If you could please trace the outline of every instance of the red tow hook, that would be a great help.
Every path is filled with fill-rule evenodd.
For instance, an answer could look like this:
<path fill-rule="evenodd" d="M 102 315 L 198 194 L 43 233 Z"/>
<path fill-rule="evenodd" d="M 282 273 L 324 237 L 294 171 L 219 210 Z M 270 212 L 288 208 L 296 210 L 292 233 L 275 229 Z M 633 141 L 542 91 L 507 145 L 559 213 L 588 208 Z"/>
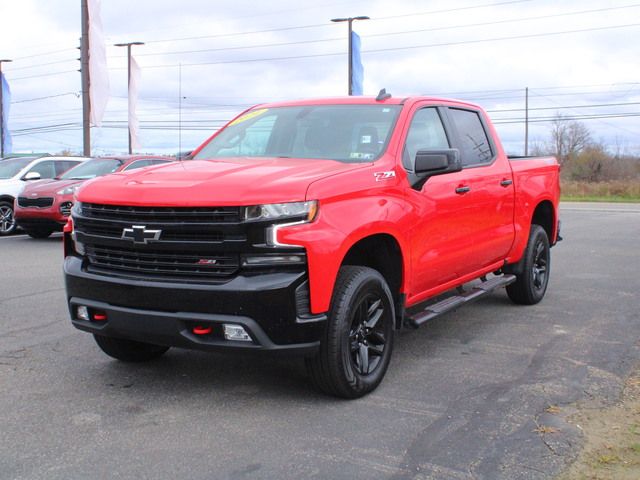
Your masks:
<path fill-rule="evenodd" d="M 212 327 L 197 326 L 192 329 L 192 332 L 196 335 L 207 335 L 212 333 Z"/>

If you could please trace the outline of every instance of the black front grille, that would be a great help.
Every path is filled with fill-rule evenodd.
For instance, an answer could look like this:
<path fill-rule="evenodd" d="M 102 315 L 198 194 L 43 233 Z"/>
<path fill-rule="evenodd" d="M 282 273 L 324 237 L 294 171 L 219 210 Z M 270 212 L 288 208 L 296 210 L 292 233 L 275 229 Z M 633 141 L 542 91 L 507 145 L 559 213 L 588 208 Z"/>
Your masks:
<path fill-rule="evenodd" d="M 199 283 L 228 281 L 239 272 L 241 254 L 252 250 L 254 244 L 264 243 L 264 226 L 243 222 L 243 207 L 195 207 L 191 208 L 115 206 L 82 203 L 77 205 L 73 212 L 74 229 L 77 239 L 85 248 L 85 268 L 92 273 L 124 277 Z M 161 232 L 157 235 L 143 233 L 148 231 Z M 132 233 L 133 227 L 139 227 L 135 230 L 141 238 Z"/>
<path fill-rule="evenodd" d="M 83 203 L 81 212 L 84 217 L 105 220 L 114 220 L 144 225 L 149 222 L 178 224 L 183 223 L 193 224 L 200 223 L 206 224 L 217 223 L 234 223 L 241 222 L 243 210 L 241 207 L 148 207 L 103 205 L 97 204 Z"/>
<path fill-rule="evenodd" d="M 246 238 L 240 234 L 233 235 L 232 233 L 224 234 L 220 228 L 214 228 L 205 224 L 199 224 L 195 225 L 191 224 L 160 223 L 155 220 L 152 224 L 150 218 L 143 225 L 149 228 L 158 229 L 162 230 L 161 240 L 165 242 L 171 241 L 178 242 L 202 242 L 206 243 L 215 242 L 221 242 L 225 239 L 229 241 L 242 241 Z M 76 221 L 76 228 L 85 234 L 97 237 L 113 239 L 122 239 L 123 229 L 130 227 L 135 224 L 132 222 L 110 222 L 91 220 L 82 218 Z"/>
<path fill-rule="evenodd" d="M 227 277 L 234 275 L 239 268 L 239 255 L 213 255 L 208 252 L 168 253 L 162 250 L 157 250 L 146 248 L 142 250 L 137 247 L 110 247 L 91 245 L 85 246 L 88 263 L 88 271 L 98 273 L 105 272 L 129 274 L 134 276 L 166 278 L 171 277 L 199 278 L 203 280 Z"/>
<path fill-rule="evenodd" d="M 32 207 L 43 208 L 52 207 L 54 199 L 51 197 L 47 197 L 31 198 L 19 196 L 18 199 L 18 205 L 21 207 L 25 207 L 27 208 Z"/>

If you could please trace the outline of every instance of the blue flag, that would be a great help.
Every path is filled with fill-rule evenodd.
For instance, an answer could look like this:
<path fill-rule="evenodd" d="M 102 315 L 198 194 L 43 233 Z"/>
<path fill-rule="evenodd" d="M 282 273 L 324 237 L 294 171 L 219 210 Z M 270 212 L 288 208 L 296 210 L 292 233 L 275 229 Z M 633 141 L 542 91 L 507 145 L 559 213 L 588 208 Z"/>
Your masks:
<path fill-rule="evenodd" d="M 351 78 L 352 95 L 363 95 L 363 83 L 364 71 L 361 56 L 361 42 L 360 38 L 356 33 L 352 31 L 352 80 Z"/>
<path fill-rule="evenodd" d="M 9 86 L 4 74 L 0 74 L 0 80 L 2 91 L 2 112 L 3 116 L 0 120 L 2 123 L 2 135 L 3 139 L 0 139 L 3 143 L 4 156 L 12 152 L 12 141 L 8 125 L 9 110 L 11 101 L 11 94 Z"/>

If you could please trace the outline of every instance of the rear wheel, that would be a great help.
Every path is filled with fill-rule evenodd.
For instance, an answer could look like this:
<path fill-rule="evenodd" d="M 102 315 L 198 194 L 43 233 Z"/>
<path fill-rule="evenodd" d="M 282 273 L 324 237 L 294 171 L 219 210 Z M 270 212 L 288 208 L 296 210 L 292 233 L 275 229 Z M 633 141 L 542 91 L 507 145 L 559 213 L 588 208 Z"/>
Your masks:
<path fill-rule="evenodd" d="M 127 362 L 142 362 L 152 360 L 161 356 L 169 349 L 169 347 L 156 345 L 124 339 L 110 337 L 94 334 L 94 339 L 103 352 L 116 359 Z"/>
<path fill-rule="evenodd" d="M 358 398 L 374 390 L 383 379 L 389 364 L 393 347 L 395 316 L 392 295 L 382 275 L 371 268 L 355 266 L 344 266 L 340 270 L 334 293 L 325 336 L 322 341 L 319 353 L 314 357 L 306 360 L 307 368 L 314 385 L 323 392 L 345 398 Z"/>
<path fill-rule="evenodd" d="M 14 216 L 14 212 L 12 203 L 5 201 L 0 201 L 0 235 L 8 235 L 14 232 L 15 228 L 16 228 Z"/>
<path fill-rule="evenodd" d="M 522 272 L 516 275 L 516 281 L 506 287 L 507 293 L 509 297 L 514 303 L 526 305 L 532 305 L 541 301 L 545 294 L 549 280 L 550 266 L 550 249 L 549 240 L 546 231 L 540 225 L 532 224 L 528 242 L 523 259 L 524 262 Z"/>
<path fill-rule="evenodd" d="M 53 232 L 53 230 L 41 228 L 32 228 L 25 231 L 31 237 L 35 239 L 41 239 L 48 238 Z"/>

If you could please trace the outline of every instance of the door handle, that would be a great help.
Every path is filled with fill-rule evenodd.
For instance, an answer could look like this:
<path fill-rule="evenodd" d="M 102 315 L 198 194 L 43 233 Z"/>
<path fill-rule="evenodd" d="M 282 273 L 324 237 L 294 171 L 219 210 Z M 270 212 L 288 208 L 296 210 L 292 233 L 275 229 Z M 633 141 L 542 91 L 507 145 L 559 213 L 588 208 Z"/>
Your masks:
<path fill-rule="evenodd" d="M 503 179 L 500 183 L 501 186 L 506 187 L 512 184 L 514 182 L 510 179 Z"/>
<path fill-rule="evenodd" d="M 455 189 L 455 192 L 458 194 L 463 194 L 468 192 L 472 189 L 468 186 L 460 186 Z"/>

